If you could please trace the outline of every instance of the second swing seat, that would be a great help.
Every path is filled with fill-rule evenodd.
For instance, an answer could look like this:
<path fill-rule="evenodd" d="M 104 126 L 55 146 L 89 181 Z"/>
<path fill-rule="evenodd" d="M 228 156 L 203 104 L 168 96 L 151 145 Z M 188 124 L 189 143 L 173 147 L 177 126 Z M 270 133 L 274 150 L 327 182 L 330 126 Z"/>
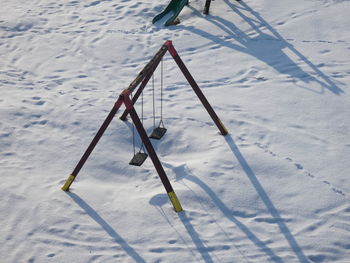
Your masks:
<path fill-rule="evenodd" d="M 163 137 L 167 130 L 166 128 L 162 127 L 158 127 L 156 128 L 155 128 L 150 136 L 150 138 L 159 140 Z"/>

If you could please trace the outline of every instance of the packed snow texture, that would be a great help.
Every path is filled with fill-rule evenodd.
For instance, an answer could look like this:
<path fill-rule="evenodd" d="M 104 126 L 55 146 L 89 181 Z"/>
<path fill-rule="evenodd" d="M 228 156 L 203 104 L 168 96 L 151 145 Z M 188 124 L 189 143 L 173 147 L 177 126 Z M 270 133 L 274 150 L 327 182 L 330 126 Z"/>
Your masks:
<path fill-rule="evenodd" d="M 29 262 L 167 262 L 258 262 L 350 262 L 350 136 L 350 33 L 350 2 L 345 0 L 271 0 L 213 1 L 208 17 L 202 14 L 205 1 L 193 0 L 180 12 L 180 25 L 164 27 L 165 18 L 152 26 L 152 18 L 164 9 L 168 1 L 153 0 L 135 1 L 88 0 L 34 1 L 2 0 L 0 12 L 0 222 L 0 248 L 1 262 L 10 263 Z M 185 211 L 176 214 L 149 157 L 141 167 L 128 166 L 133 154 L 132 122 L 119 120 L 120 110 L 67 193 L 60 189 L 86 149 L 121 92 L 128 86 L 166 40 L 171 40 L 189 70 L 229 132 L 227 136 L 222 136 L 169 54 L 163 58 L 163 120 L 168 131 L 161 141 L 151 141 Z M 143 93 L 143 122 L 148 134 L 153 130 L 152 101 L 152 81 Z M 159 66 L 154 76 L 156 123 L 160 116 L 160 92 L 161 74 Z M 141 100 L 134 105 L 141 117 Z M 137 151 L 141 138 L 135 136 Z"/>

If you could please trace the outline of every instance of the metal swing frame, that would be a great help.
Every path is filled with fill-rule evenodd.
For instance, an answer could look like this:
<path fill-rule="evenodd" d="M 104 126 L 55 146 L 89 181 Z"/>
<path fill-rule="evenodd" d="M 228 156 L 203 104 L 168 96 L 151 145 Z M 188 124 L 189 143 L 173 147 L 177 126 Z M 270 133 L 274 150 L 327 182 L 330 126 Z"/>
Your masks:
<path fill-rule="evenodd" d="M 109 125 L 116 114 L 120 107 L 124 104 L 126 108 L 120 119 L 124 121 L 129 114 L 133 122 L 160 178 L 171 202 L 176 212 L 181 212 L 182 208 L 180 203 L 169 180 L 146 132 L 134 107 L 134 105 L 156 69 L 166 52 L 169 52 L 182 72 L 197 96 L 223 136 L 229 133 L 217 115 L 200 89 L 185 65 L 175 49 L 171 40 L 166 41 L 155 55 L 131 83 L 128 88 L 123 90 L 105 120 L 73 171 L 70 175 L 61 189 L 67 192 L 74 181 L 93 150 Z M 139 86 L 134 96 L 131 99 L 131 93 Z"/>

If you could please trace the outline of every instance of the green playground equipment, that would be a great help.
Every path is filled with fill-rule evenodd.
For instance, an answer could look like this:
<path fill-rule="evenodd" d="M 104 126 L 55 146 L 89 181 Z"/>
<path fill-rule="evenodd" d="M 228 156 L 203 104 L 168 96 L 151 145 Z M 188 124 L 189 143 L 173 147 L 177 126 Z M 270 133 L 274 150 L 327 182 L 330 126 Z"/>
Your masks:
<path fill-rule="evenodd" d="M 164 11 L 159 14 L 153 18 L 152 23 L 154 23 L 159 20 L 161 19 L 169 13 L 172 12 L 172 16 L 166 21 L 165 26 L 173 25 L 177 23 L 176 20 L 177 17 L 183 8 L 184 6 L 188 4 L 189 0 L 171 0 L 171 1 Z"/>
<path fill-rule="evenodd" d="M 171 0 L 171 1 L 165 9 L 165 10 L 153 18 L 152 23 L 154 23 L 161 19 L 165 16 L 171 12 L 172 12 L 172 16 L 166 21 L 165 26 L 174 25 L 179 23 L 179 20 L 177 20 L 177 17 L 186 4 L 187 6 L 189 2 L 189 0 Z M 208 16 L 211 2 L 211 1 L 215 1 L 213 0 L 206 0 L 203 13 Z M 241 0 L 237 0 L 235 1 L 239 1 Z"/>

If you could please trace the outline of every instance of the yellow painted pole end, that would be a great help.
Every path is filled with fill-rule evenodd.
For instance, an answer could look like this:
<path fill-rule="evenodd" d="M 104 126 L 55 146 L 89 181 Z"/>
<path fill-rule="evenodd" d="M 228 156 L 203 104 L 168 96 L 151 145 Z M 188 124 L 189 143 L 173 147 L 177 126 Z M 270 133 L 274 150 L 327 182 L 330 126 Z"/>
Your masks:
<path fill-rule="evenodd" d="M 219 120 L 219 122 L 224 131 L 225 132 L 221 134 L 224 135 L 228 134 L 228 130 L 226 128 L 223 124 L 221 120 Z"/>
<path fill-rule="evenodd" d="M 170 192 L 168 192 L 168 195 L 170 200 L 173 205 L 174 208 L 177 213 L 183 211 L 183 210 L 179 201 L 174 191 Z"/>
<path fill-rule="evenodd" d="M 73 182 L 75 178 L 75 176 L 71 175 L 70 175 L 61 189 L 64 191 L 68 191 L 69 189 L 69 188 Z"/>

